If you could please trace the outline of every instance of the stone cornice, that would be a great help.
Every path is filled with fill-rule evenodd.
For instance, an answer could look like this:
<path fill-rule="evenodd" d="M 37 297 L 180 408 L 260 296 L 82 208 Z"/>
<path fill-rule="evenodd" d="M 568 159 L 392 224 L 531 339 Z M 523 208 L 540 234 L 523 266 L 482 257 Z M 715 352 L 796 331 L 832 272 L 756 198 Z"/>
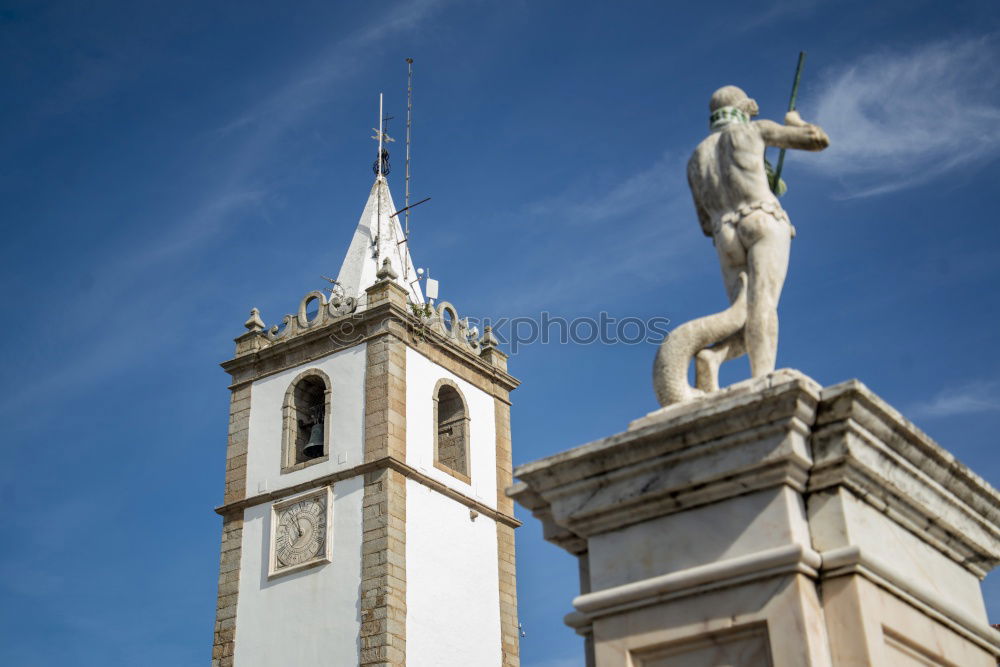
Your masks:
<path fill-rule="evenodd" d="M 430 330 L 421 332 L 420 339 L 417 339 L 410 333 L 403 339 L 411 349 L 428 357 L 433 361 L 440 362 L 442 356 L 478 374 L 489 378 L 508 393 L 519 386 L 521 382 L 505 371 L 489 363 L 480 356 L 475 355 L 451 344 L 446 337 L 434 330 Z M 407 315 L 408 321 L 411 327 L 407 332 L 413 332 L 413 326 L 418 326 L 419 322 L 411 315 Z M 509 398 L 497 396 L 509 403 Z"/>
<path fill-rule="evenodd" d="M 372 308 L 327 321 L 324 325 L 302 330 L 296 336 L 273 343 L 268 341 L 263 333 L 256 334 L 260 342 L 260 346 L 248 346 L 250 350 L 220 364 L 223 369 L 232 376 L 233 385 L 249 382 L 362 343 L 368 338 L 370 332 L 377 331 L 377 325 L 391 316 L 401 320 L 407 315 L 403 309 L 391 303 L 384 303 Z"/>
<path fill-rule="evenodd" d="M 524 483 L 510 487 L 509 495 L 543 519 L 543 525 L 554 523 L 563 529 L 548 525 L 546 539 L 578 548 L 572 536 L 581 538 L 675 512 L 781 484 L 803 491 L 811 461 L 806 443 L 819 397 L 819 386 L 799 372 L 781 371 L 765 379 L 749 381 L 711 399 L 671 406 L 635 423 L 629 431 L 517 468 L 513 474 Z"/>
<path fill-rule="evenodd" d="M 521 526 L 521 522 L 514 517 L 498 511 L 479 501 L 449 487 L 419 471 L 393 456 L 388 456 L 376 460 L 338 471 L 296 484 L 262 493 L 216 507 L 215 511 L 224 517 L 256 505 L 273 501 L 339 481 L 384 469 L 391 469 L 431 489 L 463 504 L 482 515 L 495 521 L 515 528 Z"/>
<path fill-rule="evenodd" d="M 517 467 L 514 472 L 515 477 L 531 482 L 531 486 L 539 490 L 562 485 L 647 459 L 653 454 L 687 449 L 700 444 L 734 435 L 748 439 L 754 435 L 746 432 L 751 428 L 786 420 L 797 432 L 808 433 L 814 417 L 820 389 L 814 381 L 795 371 L 781 370 L 766 378 L 744 382 L 706 398 L 669 406 L 633 422 L 629 430 Z M 762 402 L 769 403 L 767 418 L 760 418 Z"/>
<path fill-rule="evenodd" d="M 245 334 L 238 339 L 247 351 L 221 364 L 222 368 L 232 376 L 231 389 L 312 361 L 359 344 L 381 335 L 394 335 L 416 351 L 427 356 L 442 358 L 469 371 L 475 376 L 486 378 L 497 387 L 493 390 L 480 383 L 482 388 L 504 400 L 509 401 L 507 394 L 519 385 L 519 381 L 501 368 L 476 355 L 469 349 L 464 349 L 408 311 L 404 306 L 392 301 L 385 301 L 361 311 L 324 321 L 324 325 L 299 329 L 294 337 L 270 343 L 263 332 Z M 492 348 L 483 351 L 494 355 L 503 354 Z M 244 340 L 256 337 L 256 342 Z"/>
<path fill-rule="evenodd" d="M 853 380 L 825 389 L 812 439 L 813 466 L 808 485 L 811 494 L 839 486 L 847 488 L 860 499 L 886 514 L 982 578 L 1000 562 L 1000 494 L 857 380 Z"/>
<path fill-rule="evenodd" d="M 1000 523 L 1000 493 L 972 471 L 858 380 L 851 380 L 823 389 L 822 404 L 816 420 L 816 432 L 831 423 L 850 419 L 859 424 L 921 470 L 925 475 L 953 493 L 977 512 L 989 517 L 994 523 Z"/>
<path fill-rule="evenodd" d="M 559 524 L 553 519 L 551 507 L 544 499 L 523 482 L 517 482 L 506 490 L 507 495 L 532 512 L 533 516 L 541 522 L 543 529 L 543 538 L 572 554 L 579 556 L 587 551 L 587 541 Z"/>

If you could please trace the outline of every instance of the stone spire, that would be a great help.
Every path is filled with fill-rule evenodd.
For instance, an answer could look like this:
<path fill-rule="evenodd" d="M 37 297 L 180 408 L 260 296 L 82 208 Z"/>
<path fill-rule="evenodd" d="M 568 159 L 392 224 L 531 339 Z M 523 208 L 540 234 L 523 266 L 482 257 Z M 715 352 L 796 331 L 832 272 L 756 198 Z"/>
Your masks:
<path fill-rule="evenodd" d="M 379 280 L 378 272 L 387 259 L 395 276 L 391 279 L 405 289 L 410 300 L 415 303 L 423 303 L 424 299 L 417 278 L 414 266 L 406 243 L 400 243 L 405 238 L 397 217 L 389 218 L 396 210 L 385 176 L 378 176 L 371 189 L 368 199 L 337 277 L 339 284 L 343 287 L 345 296 L 358 299 L 361 309 L 365 304 L 365 290 Z"/>

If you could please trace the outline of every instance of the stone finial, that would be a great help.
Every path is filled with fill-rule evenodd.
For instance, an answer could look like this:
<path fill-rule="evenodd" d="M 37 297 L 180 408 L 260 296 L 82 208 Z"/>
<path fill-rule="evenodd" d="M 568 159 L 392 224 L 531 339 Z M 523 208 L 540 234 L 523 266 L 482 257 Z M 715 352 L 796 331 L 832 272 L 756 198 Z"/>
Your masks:
<path fill-rule="evenodd" d="M 376 273 L 376 277 L 380 280 L 394 280 L 398 278 L 398 274 L 392 267 L 390 259 L 388 257 L 383 260 L 383 263 Z"/>
<path fill-rule="evenodd" d="M 481 341 L 482 348 L 494 348 L 498 346 L 499 342 L 493 333 L 492 326 L 488 325 L 484 327 L 484 332 Z"/>
<path fill-rule="evenodd" d="M 492 330 L 492 326 L 485 326 L 483 336 L 479 342 L 480 348 L 479 356 L 488 363 L 505 372 L 507 371 L 507 355 L 499 349 L 499 342 Z"/>
<path fill-rule="evenodd" d="M 260 316 L 260 311 L 255 307 L 250 310 L 250 316 L 244 324 L 245 328 L 252 333 L 257 333 L 263 331 L 265 327 L 264 323 Z"/>

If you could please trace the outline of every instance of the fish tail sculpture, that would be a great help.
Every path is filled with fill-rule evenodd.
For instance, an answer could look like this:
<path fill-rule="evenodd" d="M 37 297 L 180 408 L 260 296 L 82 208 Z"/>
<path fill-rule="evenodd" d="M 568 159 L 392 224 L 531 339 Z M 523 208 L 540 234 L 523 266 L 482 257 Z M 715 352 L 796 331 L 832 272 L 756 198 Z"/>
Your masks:
<path fill-rule="evenodd" d="M 660 346 L 654 361 L 653 374 L 654 389 L 661 407 L 699 396 L 706 393 L 689 385 L 688 370 L 692 359 L 699 351 L 724 340 L 745 326 L 747 315 L 746 294 L 747 278 L 746 273 L 741 273 L 739 291 L 731 306 L 723 311 L 684 323 L 669 334 Z"/>

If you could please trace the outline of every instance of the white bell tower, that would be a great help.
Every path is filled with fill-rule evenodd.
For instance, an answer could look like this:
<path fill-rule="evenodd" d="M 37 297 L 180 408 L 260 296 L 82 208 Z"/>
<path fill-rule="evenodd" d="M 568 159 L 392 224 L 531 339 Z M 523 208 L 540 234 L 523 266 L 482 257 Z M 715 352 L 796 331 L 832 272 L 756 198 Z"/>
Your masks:
<path fill-rule="evenodd" d="M 506 358 L 488 329 L 480 339 L 447 303 L 425 304 L 381 164 L 332 293 L 311 291 L 281 325 L 267 330 L 256 308 L 245 325 L 248 331 L 236 339 L 236 355 L 221 366 L 233 377 L 224 501 L 216 510 L 224 519 L 212 666 L 413 665 L 504 667 L 519 665 L 513 530 L 519 525 L 504 491 L 511 483 L 510 393 L 519 383 L 506 372 Z"/>

